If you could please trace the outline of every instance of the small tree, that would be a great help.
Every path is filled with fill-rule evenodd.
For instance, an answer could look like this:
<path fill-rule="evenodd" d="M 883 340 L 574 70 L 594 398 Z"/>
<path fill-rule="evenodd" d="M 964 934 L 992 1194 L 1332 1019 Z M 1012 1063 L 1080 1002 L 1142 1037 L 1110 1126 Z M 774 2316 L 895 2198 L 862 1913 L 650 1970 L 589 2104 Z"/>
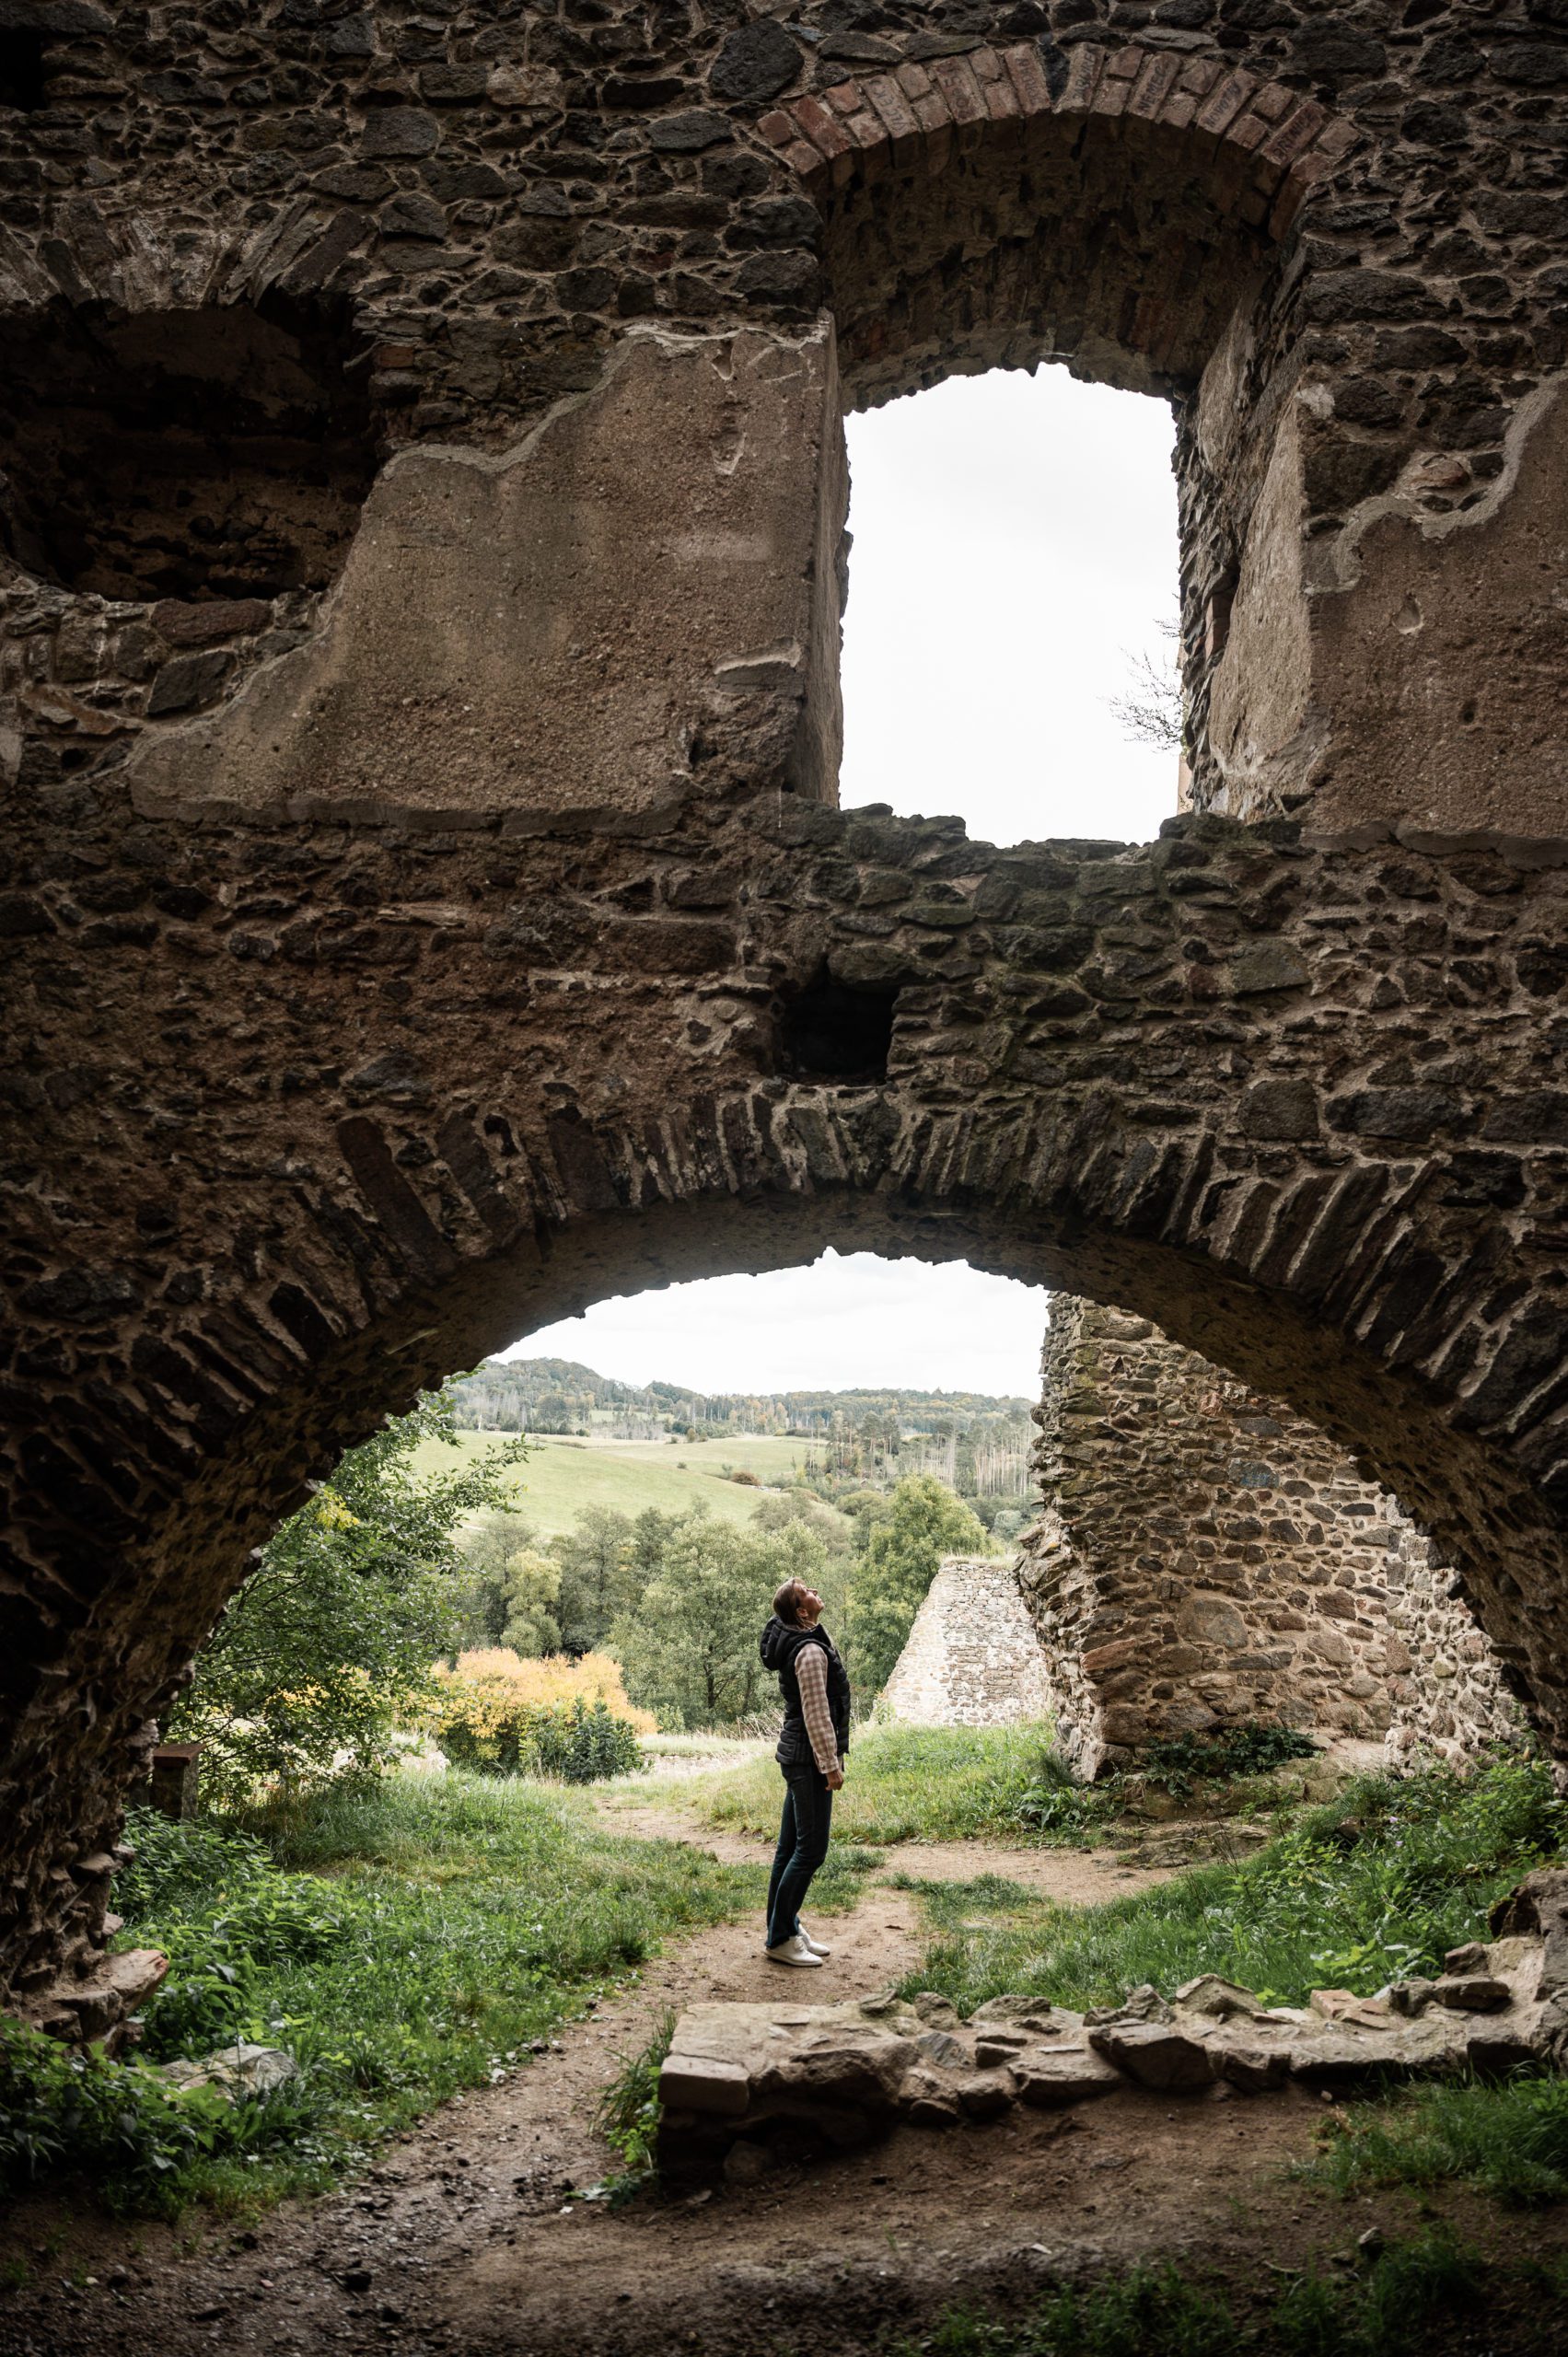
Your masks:
<path fill-rule="evenodd" d="M 630 1700 L 657 1712 L 661 1725 L 706 1728 L 731 1723 L 774 1700 L 773 1682 L 762 1669 L 758 1644 L 776 1588 L 793 1575 L 817 1585 L 826 1557 L 820 1542 L 797 1526 L 772 1535 L 715 1521 L 702 1505 L 680 1518 L 667 1545 L 660 1573 L 610 1632 L 610 1649 L 622 1666 Z"/>
<path fill-rule="evenodd" d="M 502 1644 L 511 1608 L 509 1567 L 517 1556 L 535 1544 L 533 1528 L 523 1516 L 508 1510 L 480 1515 L 463 1534 L 459 1542 L 463 1567 L 458 1582 L 458 1624 L 454 1641 L 459 1648 L 486 1648 Z"/>
<path fill-rule="evenodd" d="M 551 1539 L 549 1551 L 559 1566 L 560 1581 L 558 1616 L 563 1647 L 570 1654 L 584 1654 L 602 1645 L 616 1617 L 635 1600 L 640 1585 L 633 1557 L 633 1524 L 627 1515 L 605 1507 L 587 1507 L 578 1514 L 573 1530 Z"/>
<path fill-rule="evenodd" d="M 506 1474 L 528 1452 L 520 1440 L 447 1474 L 423 1474 L 413 1469 L 414 1451 L 426 1440 L 459 1447 L 449 1395 L 429 1395 L 343 1459 L 305 1506 L 283 1523 L 261 1551 L 258 1568 L 233 1597 L 197 1663 L 192 1682 L 170 1713 L 169 1734 L 203 1742 L 205 1789 L 219 1803 L 241 1801 L 270 1782 L 294 1785 L 365 1779 L 385 1764 L 396 1729 L 419 1716 L 429 1697 L 432 1662 L 453 1643 L 464 1568 L 457 1531 L 475 1510 L 503 1505 L 511 1494 Z"/>
<path fill-rule="evenodd" d="M 556 1561 L 535 1549 L 523 1547 L 509 1559 L 505 1573 L 507 1614 L 499 1642 L 524 1658 L 540 1658 L 561 1650 L 562 1634 L 558 1612 L 562 1576 Z"/>
<path fill-rule="evenodd" d="M 890 1675 L 942 1558 L 949 1554 L 981 1555 L 993 1552 L 989 1536 L 976 1515 L 942 1482 L 932 1475 L 915 1475 L 900 1481 L 891 1493 L 888 1515 L 871 1526 L 859 1561 L 851 1574 L 848 1633 L 851 1667 L 856 1685 L 869 1693 L 878 1692 Z"/>

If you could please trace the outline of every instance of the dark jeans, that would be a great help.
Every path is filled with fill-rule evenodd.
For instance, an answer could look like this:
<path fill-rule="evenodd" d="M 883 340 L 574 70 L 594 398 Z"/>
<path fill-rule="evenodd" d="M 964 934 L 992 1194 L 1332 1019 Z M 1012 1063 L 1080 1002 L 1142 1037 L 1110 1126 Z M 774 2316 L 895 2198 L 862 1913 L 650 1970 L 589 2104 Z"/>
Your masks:
<path fill-rule="evenodd" d="M 798 1911 L 813 1876 L 826 1858 L 830 1839 L 832 1795 L 825 1778 L 813 1762 L 783 1770 L 786 1785 L 779 1839 L 772 1872 L 768 1905 L 766 1945 L 780 1945 L 798 1929 Z"/>

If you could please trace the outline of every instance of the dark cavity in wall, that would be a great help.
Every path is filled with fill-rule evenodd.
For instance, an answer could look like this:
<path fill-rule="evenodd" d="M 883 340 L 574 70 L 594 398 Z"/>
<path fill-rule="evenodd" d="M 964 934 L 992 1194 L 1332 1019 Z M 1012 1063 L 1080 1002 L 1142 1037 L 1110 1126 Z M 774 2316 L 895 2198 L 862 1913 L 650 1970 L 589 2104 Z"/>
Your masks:
<path fill-rule="evenodd" d="M 835 983 L 823 976 L 785 1004 L 779 1029 L 783 1068 L 790 1076 L 861 1083 L 881 1081 L 887 1077 L 896 995 L 894 988 Z"/>
<path fill-rule="evenodd" d="M 354 383 L 346 320 L 299 307 L 229 307 L 126 314 L 101 304 L 75 310 L 61 303 L 7 339 L 0 369 L 0 540 L 17 563 L 63 586 L 114 598 L 262 597 L 324 586 L 338 573 L 375 470 L 369 402 Z"/>
<path fill-rule="evenodd" d="M 39 109 L 46 103 L 45 39 L 41 32 L 24 29 L 0 29 L 0 108 L 27 112 Z"/>

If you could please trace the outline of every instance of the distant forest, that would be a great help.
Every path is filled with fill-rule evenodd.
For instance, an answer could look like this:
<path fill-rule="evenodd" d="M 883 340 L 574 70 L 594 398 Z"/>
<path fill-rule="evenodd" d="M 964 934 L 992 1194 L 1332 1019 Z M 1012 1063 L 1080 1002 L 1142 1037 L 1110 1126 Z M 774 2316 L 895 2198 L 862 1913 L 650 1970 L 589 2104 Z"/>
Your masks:
<path fill-rule="evenodd" d="M 482 1430 L 594 1434 L 606 1439 L 714 1438 L 741 1434 L 798 1437 L 809 1445 L 809 1457 L 825 1475 L 871 1477 L 929 1469 L 966 1492 L 993 1495 L 1025 1491 L 1031 1429 L 1028 1399 L 960 1391 L 883 1389 L 798 1390 L 766 1394 L 707 1394 L 659 1381 L 639 1387 L 607 1378 L 579 1363 L 552 1358 L 492 1361 L 453 1385 L 458 1423 Z"/>

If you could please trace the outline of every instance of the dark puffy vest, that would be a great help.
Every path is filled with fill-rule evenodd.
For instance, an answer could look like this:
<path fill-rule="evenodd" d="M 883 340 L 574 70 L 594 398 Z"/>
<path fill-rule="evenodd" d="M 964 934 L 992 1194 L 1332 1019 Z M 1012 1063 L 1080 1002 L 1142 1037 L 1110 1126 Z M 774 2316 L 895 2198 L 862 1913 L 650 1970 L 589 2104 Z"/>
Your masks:
<path fill-rule="evenodd" d="M 785 1714 L 774 1757 L 783 1769 L 813 1763 L 814 1754 L 806 1724 L 795 1662 L 803 1645 L 818 1644 L 827 1655 L 827 1701 L 841 1758 L 848 1754 L 851 1711 L 851 1688 L 841 1656 L 821 1623 L 810 1630 L 792 1629 L 773 1615 L 762 1633 L 759 1649 L 764 1665 L 777 1674 Z"/>

